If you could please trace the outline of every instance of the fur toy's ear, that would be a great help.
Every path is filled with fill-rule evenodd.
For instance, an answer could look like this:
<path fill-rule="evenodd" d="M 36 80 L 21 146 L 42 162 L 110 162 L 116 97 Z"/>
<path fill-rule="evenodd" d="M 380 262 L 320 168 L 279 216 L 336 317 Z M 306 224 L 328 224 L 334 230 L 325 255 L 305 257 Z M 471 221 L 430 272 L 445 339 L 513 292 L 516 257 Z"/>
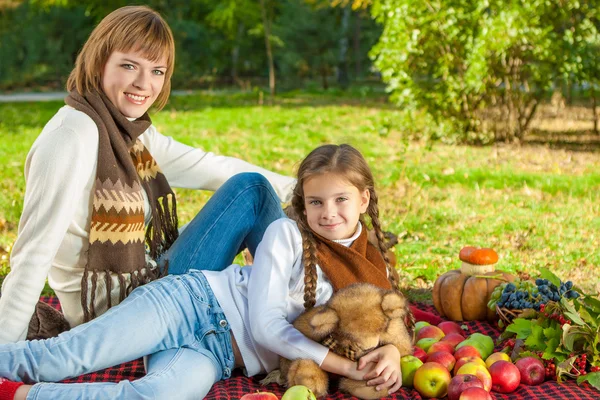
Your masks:
<path fill-rule="evenodd" d="M 319 336 L 320 338 L 324 338 L 335 330 L 339 322 L 339 317 L 336 312 L 336 311 L 330 308 L 325 308 L 325 309 L 317 313 L 311 318 L 310 323 L 314 330 L 314 334 Z"/>
<path fill-rule="evenodd" d="M 406 299 L 400 294 L 394 291 L 384 294 L 381 306 L 383 311 L 385 315 L 392 319 L 401 318 L 405 317 L 408 309 L 408 305 Z"/>

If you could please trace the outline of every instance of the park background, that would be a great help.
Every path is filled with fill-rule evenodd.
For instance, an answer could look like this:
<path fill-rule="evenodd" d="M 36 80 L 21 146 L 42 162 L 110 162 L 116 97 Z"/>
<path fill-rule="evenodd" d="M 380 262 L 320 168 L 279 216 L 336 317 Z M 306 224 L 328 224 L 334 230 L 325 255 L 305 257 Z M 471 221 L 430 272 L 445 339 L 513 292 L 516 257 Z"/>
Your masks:
<path fill-rule="evenodd" d="M 596 1 L 554 0 L 353 0 L 158 0 L 143 2 L 162 13 L 173 29 L 177 46 L 176 67 L 173 77 L 174 95 L 164 109 L 151 115 L 160 131 L 187 144 L 245 160 L 292 176 L 299 161 L 313 148 L 324 143 L 351 143 L 362 151 L 375 172 L 384 228 L 399 238 L 394 249 L 402 283 L 414 299 L 427 301 L 437 275 L 459 267 L 458 252 L 465 244 L 493 248 L 501 255 L 497 268 L 536 275 L 539 267 L 548 267 L 564 280 L 570 279 L 589 293 L 600 293 L 600 141 L 597 100 L 600 77 L 600 7 Z M 53 0 L 0 0 L 0 94 L 62 91 L 78 51 L 97 22 L 117 7 L 141 2 Z M 27 152 L 43 126 L 64 102 L 18 102 L 9 100 L 0 104 L 0 282 L 8 272 L 10 251 L 15 240 L 25 191 L 23 168 Z M 177 189 L 181 223 L 187 222 L 199 210 L 210 194 Z"/>

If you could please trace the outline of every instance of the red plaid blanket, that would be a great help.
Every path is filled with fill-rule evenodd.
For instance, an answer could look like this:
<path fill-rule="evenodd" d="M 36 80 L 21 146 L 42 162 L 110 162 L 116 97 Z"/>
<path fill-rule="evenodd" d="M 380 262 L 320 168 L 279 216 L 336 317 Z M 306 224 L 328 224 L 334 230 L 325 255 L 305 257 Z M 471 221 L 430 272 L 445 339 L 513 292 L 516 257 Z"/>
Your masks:
<path fill-rule="evenodd" d="M 586 383 L 581 386 L 577 385 L 572 379 L 564 383 L 559 384 L 553 381 L 548 381 L 538 386 L 533 386 L 520 385 L 516 391 L 510 394 L 491 393 L 495 399 L 518 399 L 551 400 L 561 399 L 576 400 L 596 400 L 600 397 L 600 393 Z M 235 373 L 229 380 L 217 382 L 206 398 L 212 400 L 239 399 L 242 395 L 259 390 L 272 392 L 281 398 L 285 389 L 275 384 L 261 386 L 259 381 L 262 377 L 248 378 L 239 373 Z M 105 381 L 116 382 L 124 379 L 135 380 L 144 376 L 143 360 L 139 359 L 110 368 L 64 381 L 65 383 L 80 382 L 101 382 Z M 496 338 L 500 333 L 497 328 L 486 322 L 475 321 L 464 323 L 469 327 L 470 333 L 479 332 Z M 389 398 L 396 399 L 423 399 L 414 389 L 403 388 Z M 60 305 L 56 297 L 43 297 L 40 299 L 60 310 Z M 335 390 L 327 399 L 346 399 L 353 398 Z M 437 314 L 433 306 L 418 304 L 419 309 Z"/>

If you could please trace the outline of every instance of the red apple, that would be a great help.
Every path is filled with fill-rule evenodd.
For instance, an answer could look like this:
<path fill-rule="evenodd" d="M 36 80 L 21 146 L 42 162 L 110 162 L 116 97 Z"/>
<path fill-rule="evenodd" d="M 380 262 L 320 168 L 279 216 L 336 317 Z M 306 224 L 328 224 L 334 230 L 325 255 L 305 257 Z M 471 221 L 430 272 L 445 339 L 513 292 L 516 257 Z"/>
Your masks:
<path fill-rule="evenodd" d="M 439 398 L 444 397 L 447 393 L 448 386 L 451 380 L 451 376 L 448 370 L 441 364 L 434 362 L 427 362 L 416 371 L 413 383 L 414 387 L 420 395 L 426 398 Z"/>
<path fill-rule="evenodd" d="M 429 326 L 430 324 L 429 322 L 423 321 L 417 321 L 415 324 L 414 329 L 413 327 L 415 335 L 418 334 L 418 333 L 422 327 L 423 328 L 425 326 Z"/>
<path fill-rule="evenodd" d="M 424 363 L 426 362 L 427 358 L 428 357 L 426 352 L 422 349 L 419 347 L 413 346 L 413 355 L 419 359 Z"/>
<path fill-rule="evenodd" d="M 480 351 L 476 348 L 472 346 L 467 345 L 459 348 L 455 350 L 454 355 L 457 360 L 464 357 L 477 357 L 482 358 Z"/>
<path fill-rule="evenodd" d="M 471 362 L 477 363 L 485 367 L 486 366 L 485 361 L 479 357 L 476 357 L 472 356 L 470 357 L 464 357 L 457 360 L 454 369 L 453 373 L 456 375 L 457 372 L 464 364 L 469 363 L 473 363 Z"/>
<path fill-rule="evenodd" d="M 439 341 L 440 342 L 433 343 L 429 349 L 428 349 L 427 353 L 430 354 L 434 352 L 443 351 L 452 354 L 454 353 L 454 346 L 452 346 L 452 344 L 447 342 Z"/>
<path fill-rule="evenodd" d="M 521 375 L 519 370 L 515 365 L 508 361 L 500 360 L 491 365 L 489 369 L 489 372 L 492 378 L 492 390 L 501 393 L 511 393 L 516 390 L 521 380 Z"/>
<path fill-rule="evenodd" d="M 447 335 L 451 333 L 456 333 L 460 335 L 464 338 L 464 332 L 460 325 L 457 323 L 453 321 L 444 321 L 436 325 Z"/>
<path fill-rule="evenodd" d="M 444 351 L 436 351 L 438 352 L 428 353 L 427 362 L 436 362 L 446 367 L 451 372 L 456 362 L 454 357 L 451 353 Z"/>
<path fill-rule="evenodd" d="M 529 357 L 522 358 L 516 361 L 515 366 L 518 368 L 521 375 L 521 383 L 528 385 L 537 385 L 543 383 L 545 379 L 545 369 L 544 365 L 542 361 L 535 357 Z"/>
<path fill-rule="evenodd" d="M 475 387 L 471 387 L 462 392 L 458 400 L 493 400 L 493 397 L 485 390 L 481 388 Z"/>
<path fill-rule="evenodd" d="M 457 375 L 453 377 L 448 387 L 448 400 L 458 400 L 462 392 L 468 388 L 472 387 L 476 387 L 483 388 L 481 380 L 474 375 L 468 374 L 461 375 Z"/>
<path fill-rule="evenodd" d="M 429 325 L 422 327 L 419 331 L 416 337 L 417 342 L 422 339 L 427 338 L 433 338 L 438 340 L 436 341 L 438 341 L 445 336 L 444 332 L 439 328 L 436 326 L 432 325 Z"/>
<path fill-rule="evenodd" d="M 459 334 L 455 333 L 449 333 L 444 336 L 441 340 L 441 341 L 450 343 L 452 344 L 454 348 L 460 343 L 464 341 L 464 337 Z"/>
<path fill-rule="evenodd" d="M 472 363 L 467 363 L 460 367 L 456 373 L 458 375 L 467 374 L 471 374 L 477 376 L 481 381 L 485 390 L 489 392 L 491 390 L 493 382 L 490 374 L 484 365 L 477 363 L 470 362 Z"/>
<path fill-rule="evenodd" d="M 248 393 L 244 395 L 239 399 L 241 400 L 278 400 L 278 397 L 274 394 L 270 392 L 263 392 L 257 391 L 253 393 Z"/>

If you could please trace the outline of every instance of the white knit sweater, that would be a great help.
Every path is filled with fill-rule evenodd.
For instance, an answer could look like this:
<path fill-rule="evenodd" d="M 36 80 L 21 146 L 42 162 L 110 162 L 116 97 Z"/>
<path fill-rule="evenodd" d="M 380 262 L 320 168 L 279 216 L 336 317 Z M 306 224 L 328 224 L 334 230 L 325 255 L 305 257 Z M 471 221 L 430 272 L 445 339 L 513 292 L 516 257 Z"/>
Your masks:
<path fill-rule="evenodd" d="M 11 270 L 3 283 L 0 301 L 0 343 L 14 342 L 25 338 L 29 321 L 47 278 L 60 301 L 66 317 L 73 327 L 84 320 L 81 305 L 81 279 L 87 259 L 88 237 L 93 200 L 92 191 L 96 173 L 98 149 L 98 131 L 96 125 L 87 115 L 68 106 L 64 106 L 50 120 L 32 146 L 25 163 L 26 192 L 17 237 L 12 250 L 10 261 Z M 287 200 L 293 187 L 294 179 L 271 172 L 235 158 L 220 156 L 187 146 L 161 134 L 152 126 L 139 137 L 157 162 L 172 187 L 198 189 L 214 191 L 229 178 L 240 172 L 259 172 L 268 179 L 282 200 Z M 99 314 L 106 310 L 106 291 L 103 279 L 99 279 L 95 308 Z M 119 281 L 113 276 L 112 304 L 118 304 Z M 147 199 L 145 199 L 146 224 L 151 216 Z"/>
<path fill-rule="evenodd" d="M 302 255 L 302 238 L 296 223 L 285 218 L 272 222 L 267 229 L 260 244 L 257 248 L 252 266 L 243 267 L 232 265 L 222 272 L 203 271 L 228 320 L 244 361 L 247 376 L 271 371 L 279 366 L 278 358 L 280 355 L 288 359 L 310 359 L 321 365 L 330 349 L 306 337 L 291 324 L 304 310 L 304 267 Z M 333 293 L 333 287 L 318 265 L 317 275 L 316 306 L 321 305 L 328 301 Z M 335 241 L 349 247 L 361 232 L 361 224 L 351 238 Z"/>

